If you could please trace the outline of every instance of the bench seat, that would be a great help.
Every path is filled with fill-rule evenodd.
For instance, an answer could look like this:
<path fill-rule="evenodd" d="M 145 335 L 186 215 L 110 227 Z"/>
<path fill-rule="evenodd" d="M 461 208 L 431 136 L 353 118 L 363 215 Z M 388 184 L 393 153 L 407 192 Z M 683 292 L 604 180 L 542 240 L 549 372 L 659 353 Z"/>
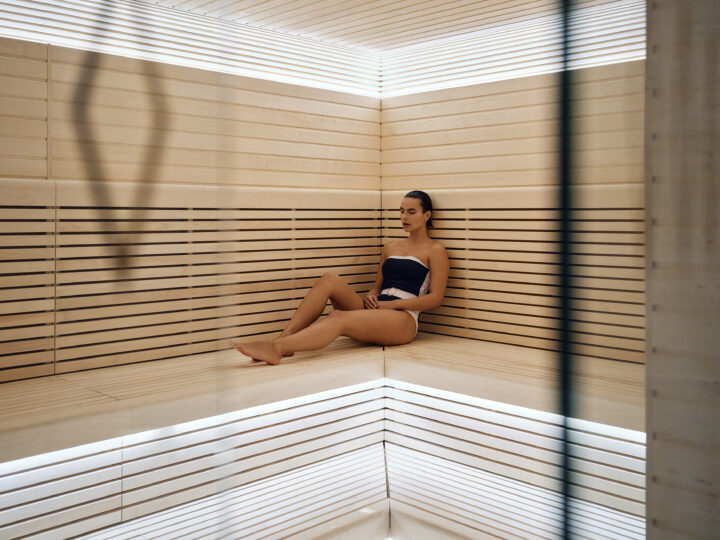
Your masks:
<path fill-rule="evenodd" d="M 0 430 L 3 440 L 0 450 L 1 462 L 163 427 L 383 378 L 383 352 L 381 347 L 362 345 L 342 337 L 321 352 L 299 352 L 276 367 L 253 361 L 232 350 L 227 350 L 172 359 L 90 370 L 2 384 L 0 395 Z"/>
<path fill-rule="evenodd" d="M 211 510 L 219 512 L 225 500 L 289 497 L 297 508 L 291 516 L 282 503 L 249 513 L 239 501 L 220 522 L 252 523 L 274 537 L 283 530 L 301 537 L 315 537 L 330 523 L 327 538 L 351 538 L 362 528 L 365 538 L 385 539 L 389 515 L 393 538 L 410 538 L 415 530 L 426 530 L 432 538 L 479 537 L 489 533 L 509 538 L 522 535 L 515 526 L 551 539 L 561 508 L 558 503 L 562 422 L 557 412 L 557 354 L 552 352 L 421 332 L 413 343 L 394 347 L 366 346 L 342 337 L 322 351 L 299 353 L 275 367 L 250 360 L 232 350 L 5 383 L 0 398 L 2 445 L 0 480 L 11 486 L 5 506 L 0 497 L 1 534 L 12 536 L 28 534 L 74 536 L 102 530 L 123 536 L 173 520 L 181 527 Z M 619 527 L 627 539 L 644 537 L 644 456 L 642 366 L 581 359 L 576 367 L 578 413 L 569 426 L 578 453 L 573 457 L 575 506 L 580 509 L 579 527 L 600 537 Z M 598 513 L 606 517 L 602 525 L 587 517 Z M 62 450 L 78 447 L 71 457 Z M 530 499 L 538 511 L 525 506 Z"/>
<path fill-rule="evenodd" d="M 559 373 L 557 352 L 449 336 L 421 333 L 411 344 L 385 348 L 385 377 L 397 380 L 548 412 L 558 412 Z M 574 362 L 574 417 L 638 431 L 645 431 L 645 366 L 640 364 L 581 357 Z"/>

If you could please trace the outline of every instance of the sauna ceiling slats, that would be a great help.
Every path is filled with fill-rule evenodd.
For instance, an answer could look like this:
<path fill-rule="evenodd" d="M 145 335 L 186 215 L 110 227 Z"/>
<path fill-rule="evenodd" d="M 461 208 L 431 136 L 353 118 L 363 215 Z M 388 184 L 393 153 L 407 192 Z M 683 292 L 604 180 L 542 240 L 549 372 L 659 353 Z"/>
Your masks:
<path fill-rule="evenodd" d="M 0 35 L 44 43 L 156 61 L 351 93 L 371 97 L 388 97 L 556 72 L 562 68 L 560 11 L 552 0 L 422 1 L 327 1 L 215 2 L 187 3 L 170 1 L 94 0 L 48 0 L 42 3 L 31 0 L 15 0 L 10 4 L 0 4 Z M 644 59 L 645 55 L 645 3 L 641 0 L 577 0 L 571 17 L 570 66 L 576 69 Z"/>
<path fill-rule="evenodd" d="M 378 51 L 385 51 L 418 43 L 483 29 L 511 21 L 516 22 L 550 14 L 557 9 L 557 2 L 553 0 L 490 0 L 486 1 L 466 0 L 451 2 L 444 0 L 308 0 L 278 0 L 263 2 L 255 0 L 153 0 L 155 4 L 230 21 L 260 27 L 330 43 Z"/>

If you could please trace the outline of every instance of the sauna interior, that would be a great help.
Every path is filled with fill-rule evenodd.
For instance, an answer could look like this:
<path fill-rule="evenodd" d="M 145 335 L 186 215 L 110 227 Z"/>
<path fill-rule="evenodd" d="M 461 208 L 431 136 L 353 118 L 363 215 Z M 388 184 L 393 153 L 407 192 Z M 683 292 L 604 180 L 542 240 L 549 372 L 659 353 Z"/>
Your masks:
<path fill-rule="evenodd" d="M 280 539 L 715 539 L 720 528 L 718 476 L 720 349 L 718 130 L 720 110 L 720 4 L 713 0 L 578 0 L 568 3 L 545 0 L 9 0 L 0 8 L 0 539 Z M 281 331 L 313 283 L 328 271 L 339 275 L 363 296 L 373 285 L 383 244 L 404 237 L 397 210 L 404 193 L 417 188 L 431 194 L 435 207 L 431 235 L 445 246 L 451 263 L 444 304 L 421 315 L 417 339 L 406 345 L 381 347 L 341 337 L 324 350 L 298 353 L 275 366 L 253 361 L 230 348 L 227 341 L 271 338 Z M 559 196 L 568 185 L 570 207 Z"/>

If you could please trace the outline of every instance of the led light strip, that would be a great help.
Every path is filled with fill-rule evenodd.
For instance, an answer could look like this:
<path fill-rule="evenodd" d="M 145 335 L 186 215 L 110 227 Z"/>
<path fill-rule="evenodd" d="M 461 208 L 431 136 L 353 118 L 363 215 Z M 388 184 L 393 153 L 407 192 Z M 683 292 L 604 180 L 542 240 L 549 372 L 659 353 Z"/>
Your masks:
<path fill-rule="evenodd" d="M 500 26 L 451 38 L 437 40 L 389 52 L 381 57 L 382 68 L 381 98 L 556 72 L 562 68 L 561 55 L 560 14 L 555 13 L 529 20 Z M 644 59 L 645 55 L 645 2 L 638 0 L 616 0 L 602 3 L 593 2 L 580 5 L 575 11 L 572 21 L 571 66 L 576 69 Z"/>
<path fill-rule="evenodd" d="M 215 71 L 376 97 L 389 97 L 554 72 L 560 69 L 560 18 L 556 10 L 531 19 L 393 50 L 382 54 L 322 42 L 172 9 L 134 0 L 10 0 L 0 3 L 0 35 L 10 37 Z M 573 18 L 572 67 L 583 68 L 643 59 L 645 55 L 645 2 L 641 0 L 611 0 L 579 3 Z"/>
<path fill-rule="evenodd" d="M 5 491 L 0 496 L 0 537 L 30 534 L 73 536 L 101 529 L 111 532 L 163 527 L 166 519 L 173 519 L 173 528 L 197 530 L 200 538 L 210 528 L 229 523 L 203 520 L 204 513 L 226 509 L 250 528 L 300 531 L 334 519 L 347 520 L 363 507 L 374 513 L 386 498 L 383 463 L 371 479 L 358 464 L 386 442 L 391 501 L 426 514 L 441 524 L 509 532 L 503 521 L 512 518 L 515 532 L 539 526 L 536 536 L 551 534 L 557 517 L 557 443 L 562 423 L 559 415 L 390 379 L 377 380 L 341 388 L 0 464 L 0 480 Z M 618 532 L 619 537 L 638 538 L 641 530 L 644 471 L 644 433 L 577 419 L 570 419 L 572 442 L 577 447 L 570 461 L 575 472 L 574 526 L 591 535 L 601 530 Z M 264 522 L 266 506 L 256 497 L 292 501 L 303 492 L 302 502 L 292 506 L 293 520 L 286 519 L 288 506 L 280 504 Z M 444 477 L 457 477 L 451 487 L 443 487 Z M 257 505 L 257 512 L 241 517 L 250 506 Z M 311 478 L 302 475 L 323 469 Z"/>
<path fill-rule="evenodd" d="M 377 97 L 378 61 L 374 55 L 340 46 L 323 44 L 311 40 L 200 16 L 132 0 L 42 0 L 10 0 L 0 4 L 0 35 L 51 44 L 252 77 Z"/>

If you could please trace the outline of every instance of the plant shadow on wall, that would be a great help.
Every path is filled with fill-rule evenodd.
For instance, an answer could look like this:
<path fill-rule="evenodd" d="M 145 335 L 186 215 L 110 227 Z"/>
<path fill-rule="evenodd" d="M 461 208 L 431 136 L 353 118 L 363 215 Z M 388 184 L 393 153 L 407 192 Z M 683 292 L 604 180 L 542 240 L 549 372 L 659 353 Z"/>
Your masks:
<path fill-rule="evenodd" d="M 125 180 L 137 183 L 134 196 L 129 206 L 114 201 L 108 183 L 112 179 L 107 170 L 107 164 L 114 161 L 111 156 L 101 155 L 101 144 L 96 135 L 91 116 L 91 98 L 98 85 L 97 80 L 103 60 L 103 53 L 87 50 L 75 88 L 73 111 L 73 122 L 86 177 L 90 184 L 102 235 L 106 236 L 105 243 L 117 259 L 116 270 L 121 278 L 128 278 L 131 271 L 131 258 L 134 245 L 138 245 L 152 222 L 146 219 L 154 191 L 154 185 L 158 178 L 168 133 L 167 96 L 164 92 L 161 74 L 157 63 L 150 61 L 141 61 L 142 73 L 151 114 L 151 123 L 147 139 L 142 147 L 138 177 Z M 98 11 L 96 21 L 97 41 L 102 41 L 111 33 L 113 10 L 111 1 L 104 1 Z M 134 24 L 152 41 L 149 25 L 141 11 L 141 7 L 133 5 L 132 9 Z"/>

